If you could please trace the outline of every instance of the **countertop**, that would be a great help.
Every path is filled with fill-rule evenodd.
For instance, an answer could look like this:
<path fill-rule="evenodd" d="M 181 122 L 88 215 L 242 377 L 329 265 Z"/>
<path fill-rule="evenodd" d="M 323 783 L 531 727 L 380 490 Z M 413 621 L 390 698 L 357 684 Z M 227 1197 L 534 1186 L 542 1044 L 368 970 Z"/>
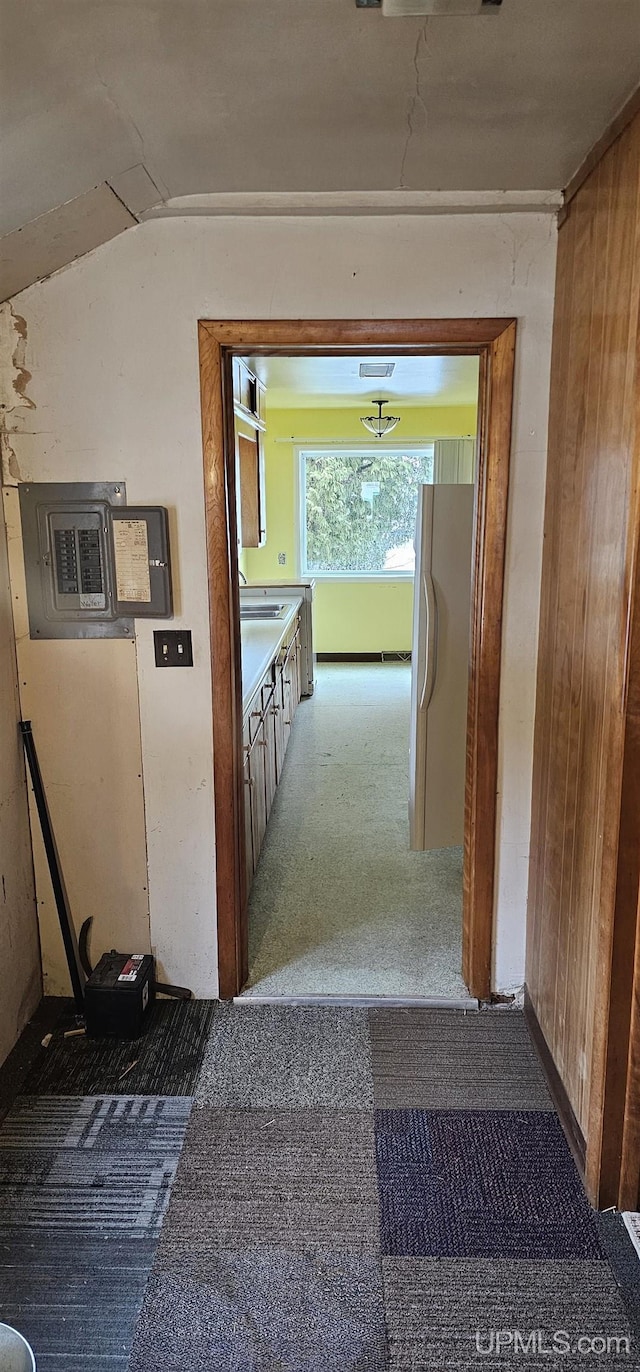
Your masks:
<path fill-rule="evenodd" d="M 271 662 L 275 657 L 302 603 L 302 597 L 281 594 L 277 597 L 280 603 L 287 603 L 289 608 L 282 618 L 269 621 L 241 620 L 241 639 L 243 702 L 243 715 L 245 714 Z"/>

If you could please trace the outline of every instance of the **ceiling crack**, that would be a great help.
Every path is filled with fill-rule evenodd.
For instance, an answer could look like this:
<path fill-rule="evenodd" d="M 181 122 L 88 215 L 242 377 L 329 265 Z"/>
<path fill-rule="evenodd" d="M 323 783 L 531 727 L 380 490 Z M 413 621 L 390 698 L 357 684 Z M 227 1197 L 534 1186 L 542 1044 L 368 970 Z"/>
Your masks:
<path fill-rule="evenodd" d="M 407 127 L 401 163 L 399 184 L 398 189 L 407 189 L 405 179 L 405 168 L 411 143 L 415 130 L 415 117 L 418 106 L 422 109 L 425 120 L 425 126 L 428 122 L 428 112 L 422 92 L 420 64 L 420 49 L 422 44 L 428 56 L 427 32 L 429 17 L 427 16 L 417 36 L 413 57 L 413 66 L 415 77 L 414 91 L 410 101 L 406 122 Z"/>
<path fill-rule="evenodd" d="M 99 83 L 104 90 L 108 100 L 119 119 L 123 121 L 129 130 L 137 139 L 139 144 L 141 160 L 144 166 L 146 159 L 146 149 L 144 136 L 132 116 L 126 111 L 121 108 L 108 83 L 102 76 L 96 57 L 94 60 L 94 70 Z"/>

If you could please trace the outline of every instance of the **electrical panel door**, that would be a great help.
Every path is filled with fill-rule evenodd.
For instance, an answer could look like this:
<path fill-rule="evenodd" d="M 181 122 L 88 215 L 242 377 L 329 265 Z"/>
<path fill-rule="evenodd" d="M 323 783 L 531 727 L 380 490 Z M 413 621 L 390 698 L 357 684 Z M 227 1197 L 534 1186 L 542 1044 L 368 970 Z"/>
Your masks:
<path fill-rule="evenodd" d="M 30 632 L 32 638 L 133 636 L 135 616 L 170 617 L 172 609 L 167 513 L 163 507 L 127 507 L 125 482 L 107 483 L 22 483 L 19 488 Z"/>

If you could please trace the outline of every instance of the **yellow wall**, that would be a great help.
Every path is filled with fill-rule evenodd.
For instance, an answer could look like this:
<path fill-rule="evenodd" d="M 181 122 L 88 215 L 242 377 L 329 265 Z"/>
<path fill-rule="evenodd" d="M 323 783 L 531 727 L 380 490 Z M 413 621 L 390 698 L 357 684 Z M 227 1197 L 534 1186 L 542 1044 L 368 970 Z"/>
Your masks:
<path fill-rule="evenodd" d="M 263 549 L 244 550 L 241 565 L 249 582 L 299 577 L 296 546 L 296 448 L 300 443 L 365 442 L 367 435 L 360 422 L 361 404 L 357 409 L 277 410 L 268 408 L 265 441 L 267 542 Z M 384 578 L 378 581 L 317 579 L 314 607 L 314 639 L 317 652 L 347 652 L 407 651 L 411 649 L 413 580 Z M 394 447 L 403 442 L 427 442 L 436 437 L 458 437 L 476 433 L 476 406 L 401 407 L 402 428 L 383 446 Z M 278 553 L 286 554 L 286 566 L 278 564 Z"/>

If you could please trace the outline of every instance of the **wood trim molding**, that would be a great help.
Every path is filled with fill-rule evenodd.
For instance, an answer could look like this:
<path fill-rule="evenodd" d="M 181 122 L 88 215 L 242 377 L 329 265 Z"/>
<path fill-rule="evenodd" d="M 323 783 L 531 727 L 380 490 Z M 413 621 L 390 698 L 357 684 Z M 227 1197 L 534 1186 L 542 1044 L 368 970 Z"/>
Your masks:
<path fill-rule="evenodd" d="M 468 755 L 466 791 L 464 916 L 463 921 L 463 976 L 473 994 L 485 1000 L 492 989 L 493 920 L 495 861 L 488 861 L 488 853 L 495 853 L 497 802 L 497 771 L 499 692 L 502 633 L 502 616 L 516 327 L 514 321 L 492 341 L 481 360 L 479 472 L 477 484 L 475 552 L 467 740 Z"/>
<path fill-rule="evenodd" d="M 259 350 L 263 352 L 284 350 L 294 353 L 308 354 L 317 348 L 326 354 L 365 347 L 371 352 L 391 346 L 400 353 L 422 353 L 429 348 L 437 352 L 445 352 L 457 346 L 466 354 L 494 342 L 514 320 L 510 318 L 475 318 L 471 319 L 389 320 L 368 320 L 200 321 L 199 328 L 215 339 L 221 347 L 228 347 L 237 352 L 258 347 L 255 339 L 260 338 Z"/>
<path fill-rule="evenodd" d="M 589 151 L 569 182 L 564 193 L 564 206 L 560 212 L 559 223 L 562 222 L 571 201 L 607 151 L 640 111 L 640 87 L 638 87 L 624 105 Z"/>
<path fill-rule="evenodd" d="M 601 1206 L 617 1205 L 619 1209 L 637 1209 L 640 1180 L 640 328 L 637 332 L 632 385 L 635 416 L 629 516 L 627 536 L 627 566 L 628 608 L 623 628 L 626 645 L 626 692 L 619 813 L 620 817 L 616 860 L 615 901 L 611 939 L 600 944 L 603 964 L 610 968 L 602 1019 L 607 1025 L 601 1075 L 594 1091 L 589 1127 L 594 1143 L 587 1156 L 588 1180 Z"/>
<path fill-rule="evenodd" d="M 234 452 L 232 437 L 231 360 L 233 352 L 342 353 L 350 349 L 404 354 L 455 353 L 480 355 L 479 465 L 476 502 L 472 638 L 473 658 L 470 674 L 463 921 L 463 973 L 473 997 L 487 998 L 491 989 L 502 610 L 516 323 L 512 318 L 441 320 L 199 321 L 199 344 L 213 692 L 214 788 L 219 994 L 224 1000 L 238 994 L 248 974 L 248 941 L 246 921 L 242 762 L 242 703 Z"/>
<path fill-rule="evenodd" d="M 212 677 L 212 707 L 214 766 L 214 801 L 219 988 L 220 998 L 231 998 L 246 979 L 248 951 L 245 923 L 243 794 L 242 755 L 242 703 L 235 477 L 235 463 L 226 461 L 226 451 L 233 442 L 227 428 L 232 422 L 233 403 L 224 404 L 224 394 L 231 395 L 231 376 L 224 377 L 222 349 L 210 332 L 199 326 L 200 371 Z"/>
<path fill-rule="evenodd" d="M 541 1063 L 551 1097 L 555 1106 L 577 1166 L 584 1178 L 585 1166 L 586 1143 L 551 1053 L 538 1020 L 527 989 L 525 985 L 524 1015 Z"/>

